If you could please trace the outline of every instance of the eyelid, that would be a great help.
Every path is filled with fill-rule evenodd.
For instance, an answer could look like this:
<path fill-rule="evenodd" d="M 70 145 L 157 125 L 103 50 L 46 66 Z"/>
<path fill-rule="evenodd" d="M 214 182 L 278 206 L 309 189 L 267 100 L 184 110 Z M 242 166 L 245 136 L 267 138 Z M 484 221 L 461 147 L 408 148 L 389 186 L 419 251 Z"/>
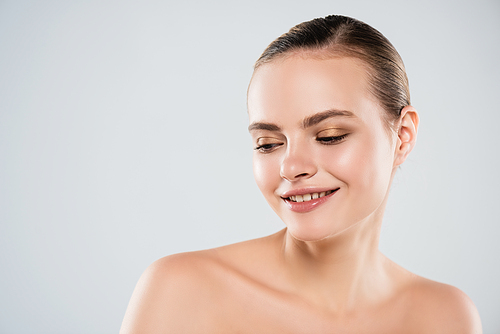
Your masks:
<path fill-rule="evenodd" d="M 254 150 L 258 151 L 261 153 L 270 153 L 279 147 L 283 145 L 283 143 L 272 143 L 268 144 L 265 144 L 255 147 Z M 270 147 L 267 147 L 268 146 Z"/>
<path fill-rule="evenodd" d="M 327 128 L 325 129 L 320 130 L 322 131 L 318 131 L 317 136 L 321 136 L 319 135 L 325 136 L 335 136 L 344 134 L 348 132 L 349 131 L 343 128 Z M 327 134 L 325 135 L 325 133 L 329 133 Z"/>
<path fill-rule="evenodd" d="M 282 140 L 278 138 L 269 136 L 263 136 L 256 138 L 256 140 L 255 141 L 257 145 L 261 145 L 263 144 L 262 142 L 266 143 L 264 144 L 269 144 L 277 142 L 282 142 Z"/>
<path fill-rule="evenodd" d="M 256 147 L 253 149 L 262 153 L 270 153 L 279 147 L 283 145 L 283 141 L 274 137 L 260 137 L 256 139 Z"/>
<path fill-rule="evenodd" d="M 316 141 L 324 145 L 334 145 L 343 142 L 350 133 L 347 130 L 343 129 L 335 128 L 331 128 L 329 129 L 325 129 L 317 133 L 316 137 Z"/>

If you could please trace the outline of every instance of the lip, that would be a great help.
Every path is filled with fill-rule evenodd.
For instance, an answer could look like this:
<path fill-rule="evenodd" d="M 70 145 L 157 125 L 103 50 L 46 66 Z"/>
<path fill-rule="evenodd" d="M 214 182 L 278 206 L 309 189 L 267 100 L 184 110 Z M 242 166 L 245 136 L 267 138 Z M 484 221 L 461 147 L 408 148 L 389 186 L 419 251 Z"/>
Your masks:
<path fill-rule="evenodd" d="M 289 191 L 284 192 L 279 195 L 283 198 L 286 198 L 291 196 L 308 194 L 312 193 L 316 193 L 325 192 L 331 190 L 338 190 L 338 188 L 332 187 L 328 188 L 322 187 L 323 188 L 316 187 L 312 187 L 310 188 L 304 188 L 288 190 Z"/>
<path fill-rule="evenodd" d="M 322 204 L 329 200 L 340 188 L 333 189 L 331 188 L 326 189 L 324 188 L 304 188 L 306 189 L 289 190 L 291 191 L 284 192 L 281 196 L 282 199 L 292 211 L 302 213 L 311 211 L 315 209 Z M 318 193 L 329 190 L 333 190 L 331 194 L 315 199 L 305 202 L 295 202 L 288 200 L 288 197 L 296 195 L 301 195 L 313 193 Z"/>

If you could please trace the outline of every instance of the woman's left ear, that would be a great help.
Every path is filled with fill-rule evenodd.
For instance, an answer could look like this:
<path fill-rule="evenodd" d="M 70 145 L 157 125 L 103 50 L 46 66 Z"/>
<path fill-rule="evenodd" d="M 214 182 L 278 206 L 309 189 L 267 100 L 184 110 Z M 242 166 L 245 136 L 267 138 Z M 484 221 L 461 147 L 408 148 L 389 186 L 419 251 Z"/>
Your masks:
<path fill-rule="evenodd" d="M 411 151 L 415 145 L 416 141 L 419 122 L 419 117 L 416 109 L 411 106 L 407 106 L 402 109 L 397 129 L 398 131 L 397 141 L 395 151 L 395 158 L 394 165 L 395 167 L 400 165 L 404 162 Z"/>

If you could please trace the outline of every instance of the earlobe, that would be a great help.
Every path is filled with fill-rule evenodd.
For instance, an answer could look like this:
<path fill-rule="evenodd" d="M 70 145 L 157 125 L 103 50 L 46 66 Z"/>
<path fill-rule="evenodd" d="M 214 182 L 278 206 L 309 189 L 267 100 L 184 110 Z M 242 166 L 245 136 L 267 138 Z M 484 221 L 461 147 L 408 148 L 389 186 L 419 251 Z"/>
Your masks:
<path fill-rule="evenodd" d="M 411 151 L 415 145 L 416 141 L 419 122 L 419 117 L 416 109 L 411 106 L 407 106 L 402 109 L 397 129 L 398 133 L 395 156 L 395 166 L 399 166 L 404 162 Z"/>

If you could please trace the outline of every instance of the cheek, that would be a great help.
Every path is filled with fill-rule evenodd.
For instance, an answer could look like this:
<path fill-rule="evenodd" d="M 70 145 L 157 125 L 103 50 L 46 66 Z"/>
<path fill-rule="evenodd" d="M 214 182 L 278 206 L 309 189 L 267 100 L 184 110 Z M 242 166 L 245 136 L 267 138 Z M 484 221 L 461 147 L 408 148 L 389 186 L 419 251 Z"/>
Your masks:
<path fill-rule="evenodd" d="M 392 170 L 390 150 L 386 143 L 381 143 L 373 138 L 358 138 L 354 140 L 348 145 L 339 145 L 339 149 L 329 155 L 326 163 L 332 171 L 336 171 L 338 179 L 347 184 L 349 189 L 357 188 L 363 190 L 377 188 L 384 192 L 390 180 Z"/>
<path fill-rule="evenodd" d="M 279 184 L 279 161 L 274 157 L 267 155 L 263 155 L 259 153 L 254 153 L 253 160 L 253 171 L 255 180 L 257 185 L 265 197 L 268 198 L 270 192 L 273 193 L 276 188 Z"/>

